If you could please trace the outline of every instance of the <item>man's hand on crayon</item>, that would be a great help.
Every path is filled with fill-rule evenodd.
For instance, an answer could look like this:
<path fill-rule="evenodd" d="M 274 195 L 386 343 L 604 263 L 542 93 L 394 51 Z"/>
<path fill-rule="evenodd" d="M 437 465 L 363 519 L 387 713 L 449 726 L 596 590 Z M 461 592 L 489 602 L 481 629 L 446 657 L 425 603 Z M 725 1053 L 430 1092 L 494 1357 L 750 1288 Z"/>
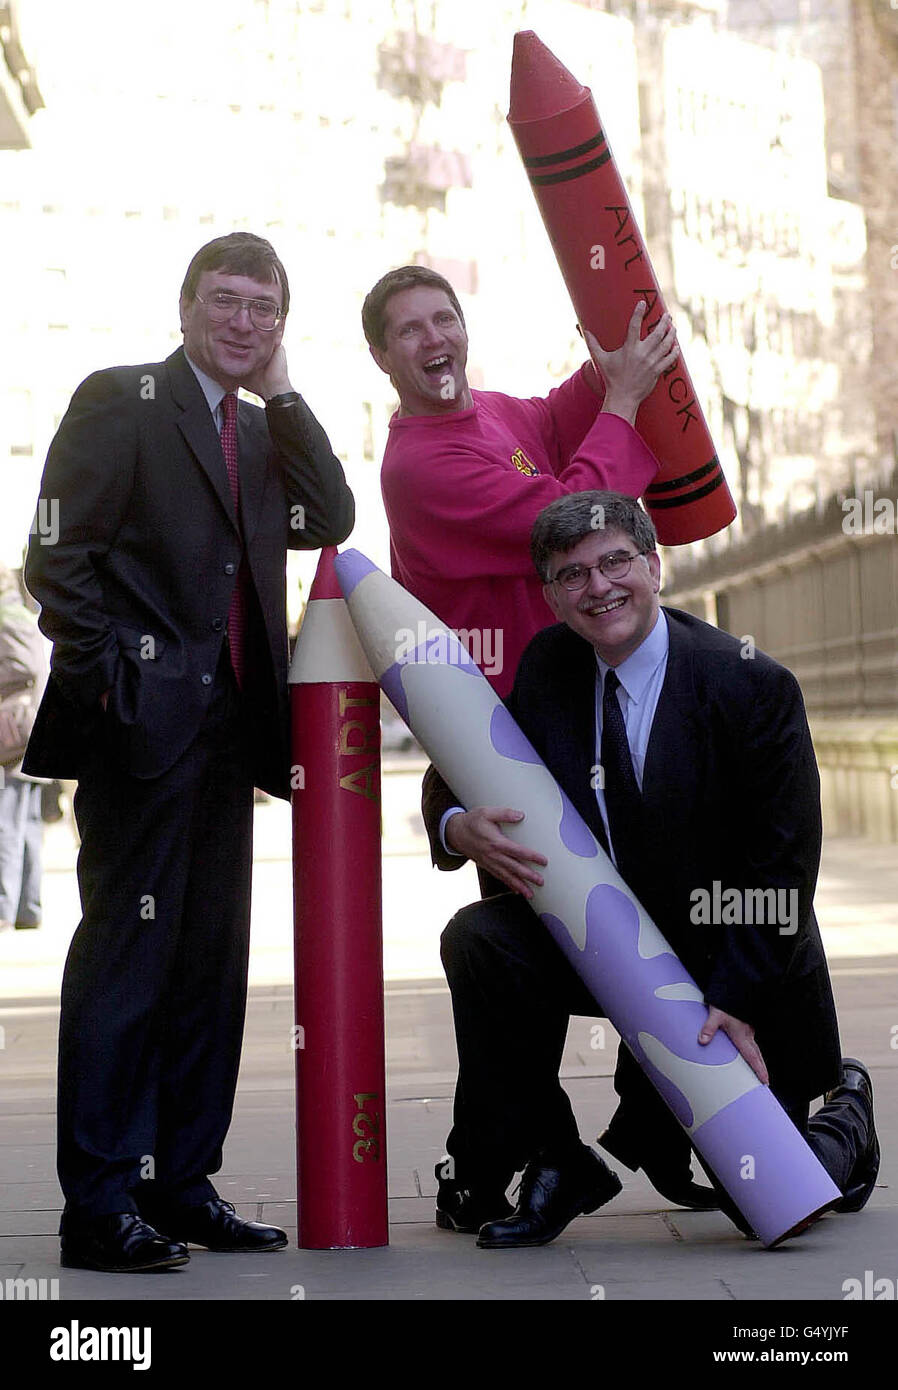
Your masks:
<path fill-rule="evenodd" d="M 698 1040 L 701 1045 L 707 1045 L 719 1030 L 724 1031 L 763 1084 L 769 1084 L 769 1076 L 765 1062 L 756 1042 L 752 1026 L 712 1005 L 710 1005 L 707 1019 L 698 1036 Z"/>
<path fill-rule="evenodd" d="M 580 328 L 596 370 L 605 383 L 605 396 L 602 411 L 619 415 L 633 425 L 640 404 L 654 388 L 660 375 L 674 365 L 680 355 L 670 314 L 665 313 L 644 339 L 640 337 L 647 306 L 641 298 L 635 305 L 623 346 L 613 351 L 606 351 L 588 329 Z"/>
<path fill-rule="evenodd" d="M 541 886 L 544 879 L 528 865 L 547 865 L 547 858 L 538 852 L 520 845 L 502 833 L 500 828 L 503 823 L 518 823 L 524 818 L 522 812 L 508 807 L 480 807 L 468 812 L 458 812 L 447 821 L 444 832 L 446 844 L 457 853 L 465 855 L 504 883 L 511 889 L 529 899 L 532 895 L 532 885 Z"/>

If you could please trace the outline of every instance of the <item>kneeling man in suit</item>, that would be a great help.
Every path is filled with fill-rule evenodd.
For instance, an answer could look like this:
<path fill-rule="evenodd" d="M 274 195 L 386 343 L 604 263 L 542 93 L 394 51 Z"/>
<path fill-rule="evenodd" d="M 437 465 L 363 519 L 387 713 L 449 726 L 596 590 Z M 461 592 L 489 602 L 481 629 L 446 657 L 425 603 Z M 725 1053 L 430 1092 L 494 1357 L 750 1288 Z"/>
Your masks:
<path fill-rule="evenodd" d="M 241 1220 L 208 1180 L 220 1167 L 235 1094 L 246 1000 L 254 786 L 289 799 L 285 566 L 287 550 L 336 544 L 348 535 L 354 522 L 354 501 L 324 431 L 291 383 L 281 340 L 290 299 L 286 271 L 267 240 L 237 232 L 206 244 L 192 259 L 179 298 L 184 344 L 163 362 L 98 371 L 80 385 L 50 447 L 26 569 L 27 586 L 42 605 L 40 627 L 53 642 L 52 673 L 23 765 L 30 774 L 79 780 L 73 805 L 82 842 L 78 865 L 83 917 L 71 943 L 63 978 L 58 1071 L 58 1171 L 65 1198 L 61 1231 L 63 1264 L 112 1271 L 158 1269 L 186 1262 L 188 1241 L 218 1250 L 271 1250 L 286 1244 L 284 1231 Z M 265 410 L 236 397 L 241 386 L 265 399 Z M 131 293 L 140 297 L 138 268 Z"/>
<path fill-rule="evenodd" d="M 690 614 L 660 606 L 660 565 L 652 522 L 635 501 L 620 494 L 596 491 L 567 495 L 541 511 L 532 532 L 532 556 L 558 624 L 537 634 L 522 656 L 507 707 L 701 989 L 710 1012 L 699 1039 L 706 1044 L 721 1028 L 788 1111 L 844 1194 L 841 1210 L 858 1210 L 872 1191 L 879 1163 L 869 1073 L 854 1059 L 841 1060 L 831 985 L 812 904 L 821 844 L 819 779 L 799 686 L 785 667 Z M 442 1228 L 479 1232 L 478 1244 L 489 1249 L 544 1244 L 579 1214 L 593 1210 L 620 1191 L 620 1179 L 582 1142 L 558 1073 L 570 1014 L 598 1014 L 600 1009 L 527 904 L 546 858 L 506 837 L 501 825 L 521 818 L 515 807 L 462 808 L 432 767 L 425 778 L 424 812 L 436 865 L 452 870 L 469 857 L 512 890 L 460 910 L 443 934 L 442 953 L 452 995 L 460 1069 L 447 1160 L 438 1170 L 437 1222 Z M 739 1221 L 727 1198 L 691 1182 L 689 1140 L 623 1045 L 614 1081 L 621 1105 L 599 1143 L 627 1165 L 673 1176 L 686 1205 L 721 1205 Z M 706 909 L 728 891 L 727 902 L 762 902 L 769 910 L 765 918 Z M 504 1191 L 522 1169 L 518 1207 L 512 1212 Z M 809 1102 L 826 1092 L 826 1103 L 809 1122 Z"/>

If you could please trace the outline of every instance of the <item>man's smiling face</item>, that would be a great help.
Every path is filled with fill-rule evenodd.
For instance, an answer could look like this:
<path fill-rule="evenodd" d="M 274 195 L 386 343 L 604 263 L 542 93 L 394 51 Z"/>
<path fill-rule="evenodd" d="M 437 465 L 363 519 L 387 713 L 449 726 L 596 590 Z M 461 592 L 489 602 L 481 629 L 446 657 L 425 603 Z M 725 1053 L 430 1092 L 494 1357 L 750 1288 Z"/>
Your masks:
<path fill-rule="evenodd" d="M 401 415 L 436 415 L 470 408 L 472 403 L 465 373 L 468 344 L 466 332 L 445 291 L 428 286 L 417 286 L 398 292 L 390 298 L 385 308 L 385 349 L 371 348 L 372 355 L 379 366 L 388 373 L 399 395 Z"/>
<path fill-rule="evenodd" d="M 282 304 L 282 287 L 274 281 L 261 282 L 242 275 L 234 275 L 222 270 L 206 270 L 200 276 L 196 291 L 198 298 L 180 301 L 180 318 L 186 352 L 195 365 L 227 390 L 234 390 L 268 360 L 283 337 L 284 319 L 271 331 L 259 330 L 253 325 L 248 307 L 244 304 L 225 322 L 213 322 L 204 303 L 214 292 L 222 292 L 243 298 L 273 302 L 279 309 Z"/>
<path fill-rule="evenodd" d="M 635 544 L 624 530 L 608 528 L 590 533 L 567 552 L 553 552 L 548 570 L 553 579 L 572 565 L 595 565 L 606 556 L 616 553 L 635 555 L 627 574 L 621 579 L 608 579 L 597 569 L 591 569 L 585 587 L 569 592 L 560 582 L 546 583 L 543 593 L 557 619 L 564 622 L 593 645 L 599 656 L 610 666 L 617 666 L 637 649 L 653 629 L 659 612 L 660 562 L 657 552 L 639 555 Z"/>

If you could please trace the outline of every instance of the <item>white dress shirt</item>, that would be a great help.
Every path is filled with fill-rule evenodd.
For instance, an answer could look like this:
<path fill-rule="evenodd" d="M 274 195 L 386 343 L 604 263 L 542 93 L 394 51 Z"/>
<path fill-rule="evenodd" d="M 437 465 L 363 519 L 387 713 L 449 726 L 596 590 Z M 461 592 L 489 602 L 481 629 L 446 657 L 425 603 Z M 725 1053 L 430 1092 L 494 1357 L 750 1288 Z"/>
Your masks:
<path fill-rule="evenodd" d="M 221 433 L 223 422 L 223 415 L 221 403 L 227 393 L 225 388 L 211 378 L 200 369 L 185 352 L 185 356 L 203 391 L 219 433 Z"/>

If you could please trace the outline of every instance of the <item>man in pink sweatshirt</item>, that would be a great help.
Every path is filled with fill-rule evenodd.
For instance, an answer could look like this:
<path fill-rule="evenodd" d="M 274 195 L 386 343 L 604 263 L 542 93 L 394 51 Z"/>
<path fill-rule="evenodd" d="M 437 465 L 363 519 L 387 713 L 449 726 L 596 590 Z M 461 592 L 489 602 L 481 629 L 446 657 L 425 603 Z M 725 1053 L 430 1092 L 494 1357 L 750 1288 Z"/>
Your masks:
<path fill-rule="evenodd" d="M 364 331 L 374 360 L 390 376 L 399 396 L 382 467 L 382 490 L 390 529 L 393 576 L 451 627 L 468 633 L 469 650 L 502 698 L 510 691 L 520 656 L 530 639 L 553 620 L 529 558 L 529 536 L 537 514 L 550 502 L 567 493 L 603 488 L 639 497 L 657 472 L 658 462 L 633 426 L 638 406 L 679 353 L 669 314 L 642 340 L 639 335 L 646 305 L 638 302 L 623 347 L 606 353 L 589 331 L 585 335 L 592 359 L 544 398 L 523 399 L 470 388 L 465 374 L 468 342 L 462 311 L 451 285 L 438 273 L 424 266 L 409 266 L 387 273 L 367 295 L 362 313 Z"/>
<path fill-rule="evenodd" d="M 606 352 L 588 330 L 584 336 L 592 358 L 546 397 L 525 399 L 470 388 L 465 374 L 468 343 L 462 310 L 450 283 L 426 266 L 406 266 L 383 276 L 366 297 L 362 312 L 363 328 L 374 360 L 390 377 L 399 396 L 382 467 L 382 489 L 391 535 L 392 575 L 465 639 L 472 656 L 502 698 L 509 695 L 522 652 L 537 632 L 554 622 L 530 558 L 530 534 L 541 509 L 566 494 L 599 489 L 640 496 L 658 471 L 658 461 L 633 427 L 637 408 L 679 354 L 669 314 L 641 340 L 644 303 L 637 303 L 623 346 Z M 686 1205 L 711 1205 L 691 1181 L 688 1144 L 675 1163 L 655 1164 L 650 1178 L 659 1190 Z M 440 1202 L 460 1196 L 439 1164 Z M 479 870 L 483 897 L 504 891 L 506 886 Z"/>

